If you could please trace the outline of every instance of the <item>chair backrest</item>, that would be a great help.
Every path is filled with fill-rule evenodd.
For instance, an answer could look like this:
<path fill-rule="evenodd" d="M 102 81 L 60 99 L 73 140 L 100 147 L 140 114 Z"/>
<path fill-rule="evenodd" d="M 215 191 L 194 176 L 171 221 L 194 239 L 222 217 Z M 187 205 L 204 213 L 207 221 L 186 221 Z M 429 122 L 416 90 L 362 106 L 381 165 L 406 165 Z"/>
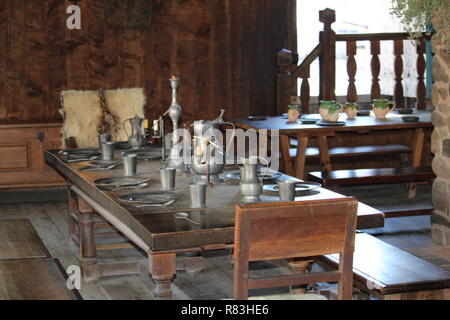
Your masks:
<path fill-rule="evenodd" d="M 292 284 L 304 284 L 316 279 L 306 279 L 309 277 L 289 277 L 275 281 L 257 282 L 248 281 L 248 261 L 255 261 L 308 257 L 339 253 L 343 257 L 339 272 L 328 275 L 321 281 L 336 280 L 344 280 L 344 270 L 346 279 L 350 281 L 350 298 L 351 296 L 351 274 L 358 201 L 353 198 L 345 198 L 311 201 L 238 205 L 236 211 L 235 244 L 235 256 L 234 295 L 236 299 L 246 299 L 248 295 L 248 289 L 260 287 L 265 284 L 269 287 L 280 286 L 287 283 Z M 348 289 L 344 294 L 349 299 Z"/>
<path fill-rule="evenodd" d="M 61 92 L 61 107 L 60 112 L 62 115 L 64 122 L 62 129 L 63 141 L 63 148 L 70 147 L 67 141 L 71 139 L 75 140 L 77 147 L 81 148 L 98 147 L 98 137 L 97 139 L 98 129 L 102 125 L 103 113 L 100 103 L 100 97 L 98 91 L 84 91 L 68 90 Z"/>
<path fill-rule="evenodd" d="M 132 118 L 136 116 L 143 118 L 145 117 L 144 112 L 144 107 L 146 103 L 146 99 L 143 88 L 127 88 L 123 89 L 105 90 L 104 93 L 106 106 L 109 112 L 112 116 L 115 122 L 114 131 L 111 132 L 113 141 L 126 141 L 131 133 L 131 126 L 128 122 L 124 123 L 125 120 Z"/>

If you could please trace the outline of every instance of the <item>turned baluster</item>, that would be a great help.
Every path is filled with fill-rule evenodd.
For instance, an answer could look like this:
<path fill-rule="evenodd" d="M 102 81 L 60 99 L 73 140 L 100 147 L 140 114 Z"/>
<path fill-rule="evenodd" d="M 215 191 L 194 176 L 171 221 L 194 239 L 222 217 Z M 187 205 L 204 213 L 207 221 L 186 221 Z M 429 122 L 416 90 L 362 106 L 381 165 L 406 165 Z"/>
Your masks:
<path fill-rule="evenodd" d="M 350 102 L 356 102 L 357 100 L 357 91 L 355 83 L 355 77 L 357 70 L 357 66 L 355 58 L 356 52 L 356 42 L 354 41 L 347 41 L 346 44 L 346 49 L 348 58 L 347 61 L 347 71 L 349 78 L 349 83 L 347 91 L 347 101 Z"/>
<path fill-rule="evenodd" d="M 277 56 L 279 70 L 277 76 L 277 113 L 284 113 L 289 103 L 290 97 L 293 91 L 296 92 L 296 88 L 295 81 L 297 79 L 292 79 L 290 72 L 290 67 L 298 62 L 298 54 L 293 53 L 286 49 L 282 49 Z"/>
<path fill-rule="evenodd" d="M 303 79 L 302 80 L 302 81 L 300 89 L 300 96 L 302 108 L 302 113 L 304 114 L 308 114 L 310 110 L 310 89 L 309 82 L 310 72 L 310 68 L 309 66 L 298 76 Z"/>
<path fill-rule="evenodd" d="M 319 69 L 320 74 L 319 78 L 320 83 L 319 98 L 321 100 L 336 100 L 335 91 L 335 72 L 336 50 L 335 48 L 336 44 L 336 34 L 331 28 L 331 24 L 335 22 L 335 11 L 330 9 L 327 9 L 319 11 L 319 21 L 324 24 L 324 30 L 319 33 L 319 41 L 321 45 L 321 53 L 319 57 Z"/>
<path fill-rule="evenodd" d="M 403 49 L 403 40 L 394 40 L 394 52 L 395 58 L 394 63 L 395 81 L 394 96 L 394 100 L 398 108 L 399 107 L 404 107 L 404 97 L 402 80 L 403 68 L 403 61 L 402 56 L 404 52 Z"/>
<path fill-rule="evenodd" d="M 426 68 L 426 62 L 424 56 L 426 52 L 426 48 L 425 39 L 422 37 L 417 45 L 417 55 L 418 53 L 417 64 L 418 81 L 417 90 L 417 109 L 426 109 L 426 101 L 425 103 L 426 93 L 425 77 L 424 75 Z"/>
<path fill-rule="evenodd" d="M 378 40 L 372 40 L 371 42 L 370 40 L 371 48 L 371 56 L 372 54 L 371 63 L 372 82 L 371 89 L 371 100 L 375 99 L 380 98 L 380 87 L 379 83 L 380 65 L 379 55 L 380 53 L 380 41 Z"/>

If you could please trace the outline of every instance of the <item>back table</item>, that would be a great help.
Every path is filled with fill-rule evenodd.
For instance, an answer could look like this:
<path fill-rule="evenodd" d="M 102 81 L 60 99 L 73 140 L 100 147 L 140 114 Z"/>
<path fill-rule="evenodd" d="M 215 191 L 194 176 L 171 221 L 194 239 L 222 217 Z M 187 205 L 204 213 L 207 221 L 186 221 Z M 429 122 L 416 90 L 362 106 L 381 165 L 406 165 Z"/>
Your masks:
<path fill-rule="evenodd" d="M 328 153 L 328 144 L 327 137 L 334 136 L 339 132 L 368 133 L 377 133 L 390 130 L 404 130 L 405 134 L 409 134 L 407 130 L 413 130 L 415 134 L 411 136 L 410 141 L 413 153 L 410 164 L 413 168 L 421 165 L 424 140 L 424 129 L 433 127 L 431 120 L 431 110 L 417 110 L 412 115 L 421 117 L 418 122 L 403 122 L 402 115 L 395 112 L 389 113 L 385 120 L 376 119 L 372 114 L 368 116 L 358 116 L 353 120 L 346 120 L 346 115 L 342 113 L 338 121 L 345 121 L 345 125 L 341 126 L 321 126 L 314 124 L 302 124 L 300 121 L 293 124 L 287 123 L 287 119 L 283 116 L 269 117 L 265 120 L 255 121 L 243 118 L 235 119 L 232 120 L 236 126 L 245 129 L 253 129 L 259 132 L 262 130 L 279 130 L 280 138 L 280 148 L 284 170 L 288 174 L 301 178 L 304 176 L 305 155 L 309 139 L 313 137 L 317 137 L 317 143 L 319 148 L 322 171 L 327 172 L 331 171 L 330 155 Z M 290 144 L 289 137 L 297 137 L 298 143 L 295 168 L 291 165 L 289 152 Z M 321 119 L 319 114 L 304 115 L 305 118 Z"/>
<path fill-rule="evenodd" d="M 85 281 L 93 281 L 104 275 L 119 274 L 117 265 L 114 271 L 106 271 L 108 266 L 97 264 L 93 225 L 93 213 L 98 213 L 128 238 L 133 243 L 149 255 L 149 271 L 156 284 L 155 297 L 171 297 L 170 283 L 176 271 L 176 254 L 183 252 L 198 252 L 217 249 L 232 248 L 234 237 L 235 206 L 240 203 L 240 190 L 238 182 L 231 180 L 207 189 L 207 208 L 191 210 L 188 186 L 194 176 L 177 175 L 175 192 L 180 194 L 181 198 L 167 208 L 154 207 L 138 208 L 119 201 L 118 196 L 127 193 L 140 192 L 135 189 L 116 191 L 102 191 L 93 183 L 96 179 L 108 177 L 122 177 L 122 169 L 92 172 L 85 172 L 78 170 L 87 163 L 65 163 L 57 151 L 45 151 L 46 162 L 58 171 L 67 179 L 71 192 L 68 194 L 75 194 L 77 198 L 76 203 L 80 216 L 79 225 L 83 274 Z M 384 213 L 359 202 L 357 228 L 361 229 L 382 227 L 384 223 Z M 160 189 L 159 173 L 160 161 L 138 161 L 138 176 L 151 179 L 149 187 L 141 191 L 155 191 Z M 345 196 L 320 187 L 303 196 L 297 197 L 295 201 L 340 198 Z M 175 218 L 175 212 L 189 212 L 189 218 L 198 223 L 198 225 L 186 220 Z M 265 202 L 278 202 L 278 196 L 271 194 L 262 194 L 261 199 Z M 72 197 L 68 203 L 74 202 Z M 288 175 L 284 178 L 292 179 Z M 226 177 L 226 172 L 221 176 Z"/>

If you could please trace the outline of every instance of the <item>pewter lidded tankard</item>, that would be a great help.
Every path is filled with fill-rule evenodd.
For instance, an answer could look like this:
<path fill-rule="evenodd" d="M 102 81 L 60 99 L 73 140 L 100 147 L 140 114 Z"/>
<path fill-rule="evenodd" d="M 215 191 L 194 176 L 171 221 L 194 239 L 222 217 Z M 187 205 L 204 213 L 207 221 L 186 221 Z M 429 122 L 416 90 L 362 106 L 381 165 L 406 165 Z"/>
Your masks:
<path fill-rule="evenodd" d="M 197 183 L 205 183 L 209 182 L 215 184 L 221 182 L 219 174 L 223 172 L 226 159 L 225 157 L 233 139 L 235 134 L 235 126 L 231 123 L 223 120 L 224 109 L 221 109 L 221 113 L 216 119 L 208 121 L 202 120 L 195 121 L 192 125 L 194 127 L 193 154 L 191 158 L 191 167 L 196 175 L 194 182 Z M 233 129 L 233 130 L 229 145 L 224 150 L 216 136 L 221 124 L 230 125 Z"/>

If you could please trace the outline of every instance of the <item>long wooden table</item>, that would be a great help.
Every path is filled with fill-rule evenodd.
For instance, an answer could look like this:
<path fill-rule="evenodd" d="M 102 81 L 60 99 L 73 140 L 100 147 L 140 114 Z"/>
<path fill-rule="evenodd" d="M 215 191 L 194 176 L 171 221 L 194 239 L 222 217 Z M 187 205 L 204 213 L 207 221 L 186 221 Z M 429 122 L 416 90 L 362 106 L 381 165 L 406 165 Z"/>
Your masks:
<path fill-rule="evenodd" d="M 328 143 L 327 138 L 335 135 L 340 132 L 367 133 L 379 133 L 383 131 L 398 130 L 414 130 L 415 134 L 411 136 L 410 143 L 413 151 L 410 166 L 417 167 L 421 165 L 425 133 L 425 129 L 433 127 L 431 120 L 431 110 L 417 110 L 413 115 L 421 117 L 418 122 L 405 122 L 401 119 L 403 115 L 392 112 L 383 120 L 376 119 L 372 114 L 369 116 L 358 116 L 353 120 L 346 120 L 346 115 L 342 114 L 338 121 L 345 121 L 345 125 L 341 126 L 321 126 L 314 124 L 302 124 L 300 121 L 293 124 L 287 123 L 287 119 L 283 116 L 269 117 L 265 120 L 255 121 L 242 118 L 231 120 L 239 127 L 245 129 L 253 129 L 259 132 L 262 130 L 278 130 L 280 135 L 280 146 L 283 166 L 284 170 L 287 174 L 301 178 L 304 177 L 306 149 L 310 138 L 316 137 L 320 155 L 321 166 L 323 172 L 329 172 L 331 168 L 330 156 L 328 152 Z M 295 165 L 295 169 L 290 160 L 290 137 L 296 137 L 298 141 Z M 321 119 L 320 114 L 311 114 L 309 115 L 304 115 L 304 118 Z"/>
<path fill-rule="evenodd" d="M 149 189 L 113 191 L 101 191 L 94 183 L 96 179 L 107 177 L 119 177 L 123 174 L 121 169 L 107 171 L 83 172 L 78 169 L 86 163 L 65 163 L 57 151 L 45 151 L 45 160 L 67 179 L 72 194 L 77 194 L 77 209 L 80 215 L 79 228 L 83 276 L 86 281 L 94 281 L 103 275 L 119 274 L 117 270 L 118 266 L 113 266 L 114 270 L 107 271 L 106 266 L 98 264 L 96 254 L 93 225 L 93 213 L 98 213 L 122 233 L 133 243 L 147 253 L 149 258 L 149 271 L 156 284 L 155 297 L 171 297 L 170 283 L 176 272 L 176 254 L 183 252 L 197 252 L 227 248 L 232 248 L 234 236 L 235 207 L 240 201 L 240 185 L 234 181 L 228 181 L 207 189 L 207 209 L 191 209 L 188 185 L 194 177 L 182 175 L 176 177 L 176 191 L 182 197 L 167 208 L 150 207 L 140 209 L 122 202 L 117 197 L 122 194 L 143 191 L 160 190 L 159 171 L 160 161 L 138 161 L 138 176 L 151 179 Z M 384 226 L 384 216 L 382 212 L 361 203 L 358 209 L 358 229 L 376 228 Z M 296 201 L 341 198 L 345 196 L 320 187 L 306 195 L 296 198 Z M 183 219 L 177 219 L 173 214 L 177 212 L 187 212 L 192 220 L 198 223 L 197 225 Z M 280 200 L 276 195 L 262 194 L 262 201 L 273 202 Z"/>

